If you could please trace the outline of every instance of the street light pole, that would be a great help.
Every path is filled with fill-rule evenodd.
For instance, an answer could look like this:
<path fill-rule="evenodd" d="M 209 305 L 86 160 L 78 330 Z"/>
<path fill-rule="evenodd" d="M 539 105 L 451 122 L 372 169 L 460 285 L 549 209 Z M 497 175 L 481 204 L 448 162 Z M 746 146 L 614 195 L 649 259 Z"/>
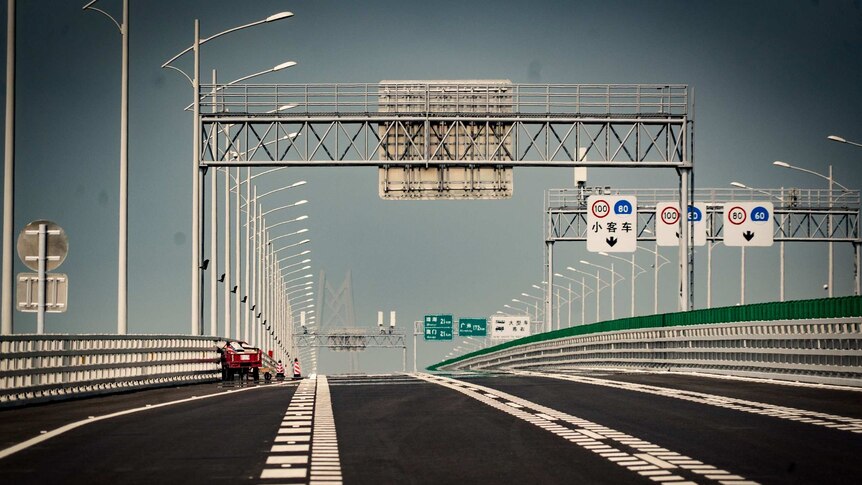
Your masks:
<path fill-rule="evenodd" d="M 631 266 L 631 289 L 632 287 L 631 296 L 631 316 L 635 317 L 635 283 L 637 276 L 647 271 L 645 269 L 635 263 L 635 254 L 632 253 L 631 261 L 603 251 L 598 253 L 598 254 L 625 262 Z M 636 274 L 634 269 L 638 269 L 640 272 Z"/>
<path fill-rule="evenodd" d="M 192 84 L 194 96 L 193 105 L 193 137 L 192 220 L 191 228 L 192 256 L 191 313 L 191 335 L 199 335 L 203 333 L 202 324 L 203 302 L 201 298 L 201 241 L 200 226 L 202 214 L 200 209 L 203 204 L 200 197 L 201 192 L 200 153 L 201 143 L 199 130 L 200 112 L 200 45 L 226 34 L 250 27 L 291 17 L 294 13 L 288 12 L 280 12 L 264 19 L 229 29 L 204 39 L 200 39 L 200 24 L 197 18 L 194 22 L 194 42 L 191 47 L 185 49 L 164 63 L 161 67 L 176 70 L 185 76 Z M 193 51 L 194 59 L 194 69 L 193 76 L 189 76 L 182 70 L 170 64 L 189 51 Z M 276 68 L 259 73 L 270 72 Z"/>
<path fill-rule="evenodd" d="M 615 320 L 615 285 L 617 277 L 624 279 L 621 275 L 617 274 L 614 270 L 614 265 L 612 262 L 610 268 L 598 265 L 584 260 L 580 260 L 580 263 L 610 272 L 611 300 L 611 320 Z"/>
<path fill-rule="evenodd" d="M 128 328 L 127 320 L 128 282 L 127 272 L 128 268 L 128 114 L 129 98 L 128 94 L 129 76 L 129 0 L 123 0 L 123 6 L 122 23 L 118 23 L 113 17 L 103 10 L 92 6 L 99 0 L 92 0 L 81 9 L 85 11 L 89 9 L 102 14 L 112 21 L 119 29 L 121 36 L 121 108 L 120 131 L 119 204 L 118 256 L 117 315 L 117 330 L 119 335 L 126 335 Z M 14 10 L 14 2 L 10 1 L 10 4 Z M 12 59 L 14 63 L 14 51 Z"/>
<path fill-rule="evenodd" d="M 862 264 L 862 240 L 858 239 L 859 236 L 857 227 L 857 240 L 853 241 L 854 257 L 855 266 L 854 270 L 855 290 L 854 292 L 856 296 L 862 294 L 862 268 L 860 268 L 860 264 Z M 834 135 L 829 135 L 827 138 L 832 141 L 852 145 L 858 147 L 862 147 L 862 144 L 848 140 L 840 136 Z"/>
<path fill-rule="evenodd" d="M 15 96 L 15 31 L 16 7 L 15 0 L 7 0 L 7 30 L 5 124 L 3 228 L 2 259 L 2 306 L 0 320 L 0 334 L 8 335 L 13 333 L 12 315 L 13 268 L 14 194 L 14 156 Z"/>
<path fill-rule="evenodd" d="M 834 243 L 831 240 L 833 236 L 833 216 L 831 210 L 834 204 L 833 186 L 836 185 L 845 191 L 849 191 L 848 188 L 834 180 L 832 170 L 832 164 L 828 165 L 828 175 L 824 175 L 811 170 L 791 165 L 785 162 L 776 160 L 772 165 L 804 172 L 824 179 L 828 181 L 829 204 L 830 211 L 827 217 L 827 228 L 829 240 L 828 245 L 828 276 L 827 289 L 829 298 L 833 296 L 833 278 L 834 274 L 833 259 L 834 259 L 833 248 Z M 840 137 L 829 137 L 833 140 Z"/>

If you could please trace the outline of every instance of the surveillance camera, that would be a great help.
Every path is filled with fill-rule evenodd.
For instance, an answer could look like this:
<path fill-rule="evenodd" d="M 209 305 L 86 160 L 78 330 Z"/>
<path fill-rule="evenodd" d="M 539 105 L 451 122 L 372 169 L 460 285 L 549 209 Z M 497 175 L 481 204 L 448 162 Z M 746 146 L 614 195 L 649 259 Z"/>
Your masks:
<path fill-rule="evenodd" d="M 828 290 L 828 284 L 824 284 L 823 287 L 824 290 Z"/>

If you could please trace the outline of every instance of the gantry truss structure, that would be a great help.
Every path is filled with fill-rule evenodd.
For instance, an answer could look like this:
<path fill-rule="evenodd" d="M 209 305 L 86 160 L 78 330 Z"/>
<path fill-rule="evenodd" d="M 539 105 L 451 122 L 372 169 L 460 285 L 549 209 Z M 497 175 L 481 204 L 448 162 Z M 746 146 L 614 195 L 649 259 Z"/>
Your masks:
<path fill-rule="evenodd" d="M 707 245 L 723 242 L 723 204 L 730 202 L 764 201 L 773 203 L 774 242 L 839 242 L 852 243 L 854 250 L 855 292 L 859 295 L 862 285 L 862 232 L 860 228 L 860 191 L 787 188 L 775 189 L 748 188 L 744 189 L 703 188 L 691 190 L 692 203 L 705 203 L 707 208 L 705 216 Z M 545 194 L 545 266 L 549 284 L 547 288 L 552 288 L 554 277 L 553 246 L 555 242 L 576 241 L 586 242 L 588 229 L 587 218 L 587 197 L 591 195 L 634 195 L 637 201 L 637 241 L 656 241 L 656 208 L 658 204 L 680 201 L 680 192 L 673 189 L 619 189 L 608 187 L 581 188 L 548 190 Z M 693 265 L 689 259 L 688 281 L 693 281 Z M 693 299 L 693 287 L 689 286 L 689 302 Z"/>
<path fill-rule="evenodd" d="M 307 333 L 294 335 L 295 345 L 299 348 L 327 348 L 333 351 L 359 352 L 371 348 L 402 349 L 402 371 L 406 371 L 406 342 L 404 333 L 383 331 L 374 332 L 365 328 L 354 328 L 333 329 L 323 333 Z"/>
<path fill-rule="evenodd" d="M 680 207 L 688 207 L 693 166 L 693 92 L 683 84 L 517 84 L 501 81 L 382 81 L 378 83 L 314 84 L 220 84 L 201 85 L 193 105 L 195 117 L 194 159 L 199 173 L 209 166 L 377 166 L 380 174 L 379 192 L 382 198 L 496 198 L 512 196 L 512 167 L 574 167 L 675 168 L 678 174 Z M 680 241 L 680 281 L 680 310 L 689 309 L 691 257 L 687 224 L 682 225 Z M 545 294 L 546 314 L 550 314 L 550 291 Z M 199 276 L 193 269 L 193 285 Z"/>
<path fill-rule="evenodd" d="M 723 241 L 723 204 L 730 202 L 761 201 L 774 203 L 774 241 L 789 241 L 850 242 L 859 245 L 861 235 L 859 226 L 860 194 L 859 190 L 785 189 L 716 189 L 702 188 L 693 190 L 693 202 L 706 204 L 705 222 L 707 230 L 707 240 L 715 242 Z M 679 191 L 674 189 L 617 189 L 596 187 L 581 189 L 559 189 L 546 191 L 546 205 L 545 232 L 546 242 L 569 241 L 586 241 L 587 231 L 587 213 L 586 198 L 591 194 L 606 195 L 617 194 L 632 195 L 637 198 L 637 212 L 638 218 L 637 241 L 655 241 L 655 211 L 658 204 L 679 201 Z"/>
<path fill-rule="evenodd" d="M 386 82 L 372 84 L 224 85 L 202 85 L 200 102 L 201 166 L 216 165 L 364 166 L 441 164 L 487 166 L 537 166 L 690 167 L 689 89 L 684 85 L 627 85 L 511 84 L 506 81 Z"/>

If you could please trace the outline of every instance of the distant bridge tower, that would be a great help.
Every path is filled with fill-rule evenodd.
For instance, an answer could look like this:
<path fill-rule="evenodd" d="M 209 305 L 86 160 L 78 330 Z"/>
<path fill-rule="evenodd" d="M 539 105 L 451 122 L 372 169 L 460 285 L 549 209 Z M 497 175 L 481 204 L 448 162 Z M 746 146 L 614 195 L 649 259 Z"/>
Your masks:
<path fill-rule="evenodd" d="M 332 287 L 326 277 L 325 271 L 320 270 L 319 283 L 315 308 L 317 312 L 318 332 L 324 332 L 336 328 L 354 327 L 356 323 L 352 293 L 351 270 L 348 271 L 343 282 L 337 291 Z"/>
<path fill-rule="evenodd" d="M 353 300 L 351 270 L 347 271 L 345 278 L 337 292 L 328 282 L 325 271 L 320 271 L 317 299 L 315 307 L 317 312 L 318 333 L 327 333 L 334 330 L 343 331 L 356 326 Z M 358 371 L 358 352 L 348 352 L 348 368 L 351 373 Z"/>

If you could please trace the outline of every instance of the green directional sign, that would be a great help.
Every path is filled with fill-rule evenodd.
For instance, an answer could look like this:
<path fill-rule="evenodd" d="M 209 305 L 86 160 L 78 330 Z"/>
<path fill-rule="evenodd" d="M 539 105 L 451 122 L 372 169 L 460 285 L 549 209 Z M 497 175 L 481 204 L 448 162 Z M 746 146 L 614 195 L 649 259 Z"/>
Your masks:
<path fill-rule="evenodd" d="M 453 340 L 453 319 L 452 315 L 426 315 L 424 321 L 424 337 L 426 341 L 438 341 Z"/>
<path fill-rule="evenodd" d="M 487 318 L 459 318 L 459 336 L 474 336 L 483 337 L 487 335 Z"/>

